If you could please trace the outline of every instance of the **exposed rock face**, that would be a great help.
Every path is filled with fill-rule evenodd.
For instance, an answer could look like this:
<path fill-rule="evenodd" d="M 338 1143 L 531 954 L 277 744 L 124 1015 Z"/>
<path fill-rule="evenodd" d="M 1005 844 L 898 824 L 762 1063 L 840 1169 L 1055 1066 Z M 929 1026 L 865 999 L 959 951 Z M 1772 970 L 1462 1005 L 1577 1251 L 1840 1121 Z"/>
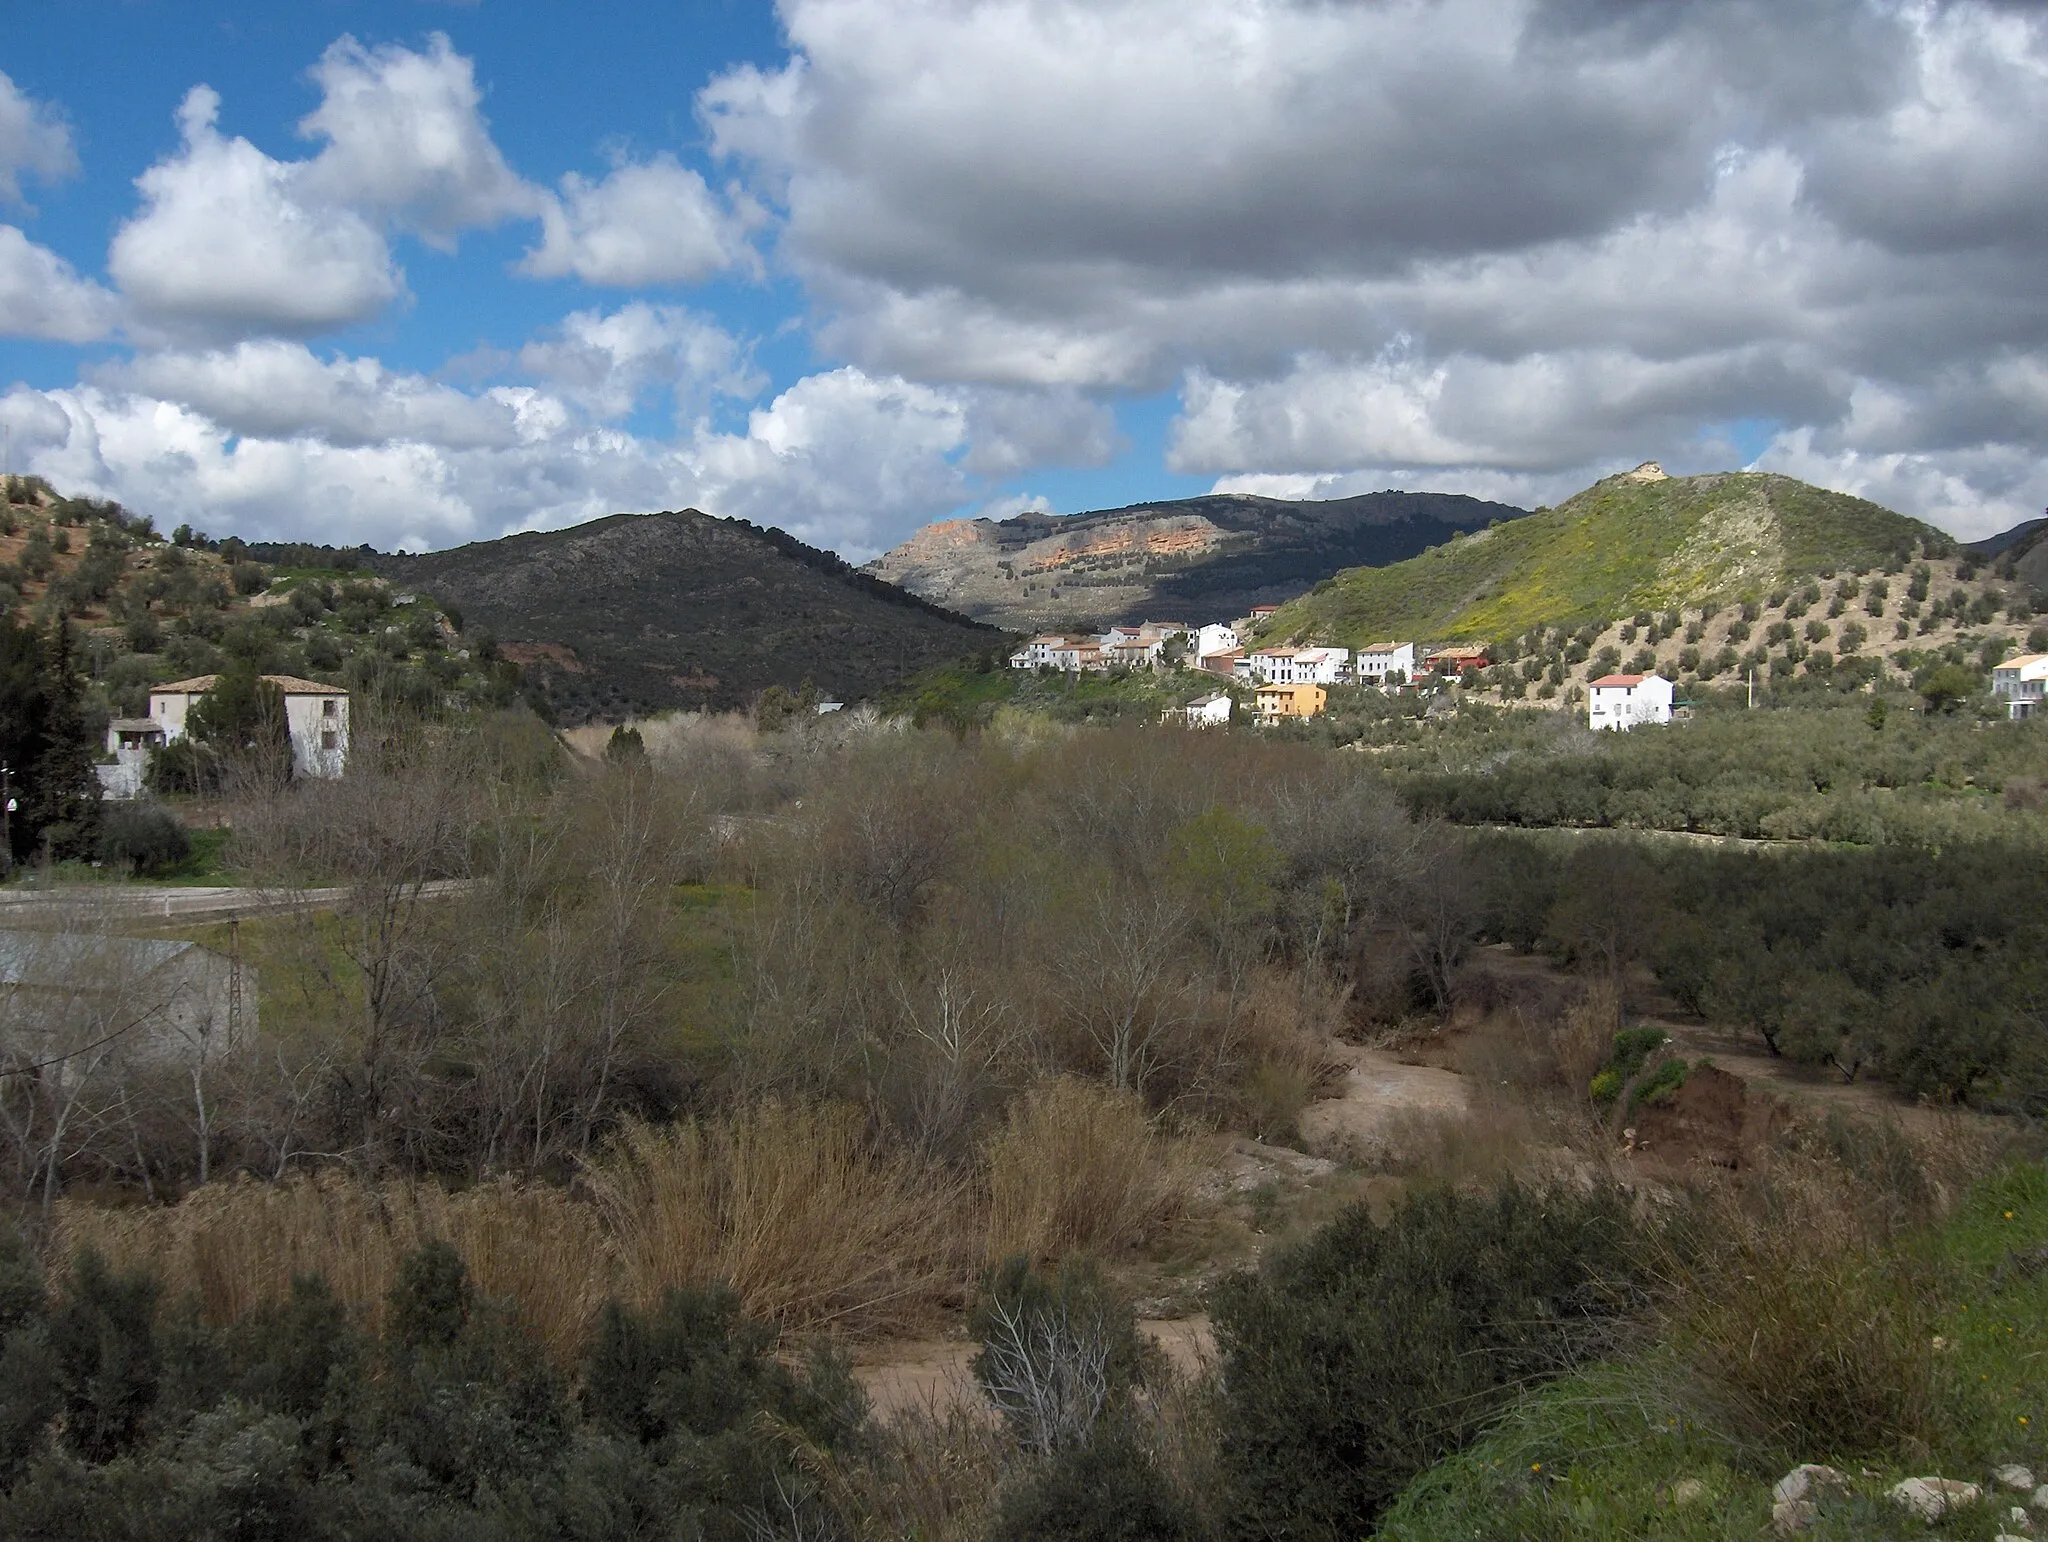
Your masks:
<path fill-rule="evenodd" d="M 1294 502 L 1241 495 L 1218 495 L 1063 516 L 1029 513 L 1004 520 L 952 520 L 929 525 L 867 566 L 865 571 L 977 618 L 1022 631 L 1159 619 L 1198 623 L 1241 616 L 1256 604 L 1284 602 L 1341 568 L 1398 561 L 1450 538 L 1523 513 L 1521 509 L 1454 495 L 1387 492 L 1324 502 Z"/>

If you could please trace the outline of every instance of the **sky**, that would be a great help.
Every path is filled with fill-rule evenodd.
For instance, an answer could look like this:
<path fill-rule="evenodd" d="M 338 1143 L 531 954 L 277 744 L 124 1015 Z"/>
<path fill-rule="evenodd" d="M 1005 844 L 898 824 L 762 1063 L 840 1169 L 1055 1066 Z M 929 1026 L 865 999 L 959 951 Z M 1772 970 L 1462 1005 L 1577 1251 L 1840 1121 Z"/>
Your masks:
<path fill-rule="evenodd" d="M 2039 515 L 2048 493 L 2048 8 L 2034 0 L 833 0 L 566 3 L 426 0 L 0 0 L 0 455 L 11 469 L 217 534 L 423 550 L 627 511 L 689 507 L 754 520 L 863 561 L 935 518 L 1086 509 L 1216 490 L 1321 498 L 1390 487 L 1465 492 L 1534 507 L 1650 458 L 1676 473 L 1755 467 L 1863 495 L 1973 538 Z"/>

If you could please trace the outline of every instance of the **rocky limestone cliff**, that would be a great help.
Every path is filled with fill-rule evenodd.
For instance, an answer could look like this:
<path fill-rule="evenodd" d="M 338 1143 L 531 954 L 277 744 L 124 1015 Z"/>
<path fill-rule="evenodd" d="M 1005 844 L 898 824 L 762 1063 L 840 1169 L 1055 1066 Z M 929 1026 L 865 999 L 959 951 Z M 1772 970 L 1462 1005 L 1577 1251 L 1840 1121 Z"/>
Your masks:
<path fill-rule="evenodd" d="M 1032 513 L 1003 520 L 950 520 L 925 527 L 865 568 L 867 572 L 978 619 L 1021 630 L 1159 619 L 1198 621 L 1242 615 L 1254 604 L 1283 602 L 1344 567 L 1401 560 L 1460 531 L 1477 531 L 1523 510 L 1454 495 L 1387 492 L 1340 500 L 1300 502 L 1235 495 L 1217 495 L 1062 516 Z"/>

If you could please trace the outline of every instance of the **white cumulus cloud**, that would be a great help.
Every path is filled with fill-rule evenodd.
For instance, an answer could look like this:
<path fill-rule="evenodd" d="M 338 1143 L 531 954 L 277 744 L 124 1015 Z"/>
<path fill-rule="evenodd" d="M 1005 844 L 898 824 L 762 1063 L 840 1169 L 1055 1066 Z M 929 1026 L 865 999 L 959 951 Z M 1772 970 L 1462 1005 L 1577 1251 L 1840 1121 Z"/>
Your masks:
<path fill-rule="evenodd" d="M 542 240 L 525 255 L 520 271 L 536 277 L 575 276 L 592 285 L 630 288 L 693 283 L 751 259 L 743 222 L 722 206 L 699 173 L 681 165 L 672 155 L 662 154 L 647 162 L 621 164 L 595 184 L 574 173 L 564 176 L 559 197 L 550 195 L 541 206 Z"/>
<path fill-rule="evenodd" d="M 472 395 L 412 374 L 391 371 L 372 358 L 319 358 L 301 342 L 268 340 L 242 342 L 227 350 L 153 352 L 96 370 L 92 378 L 101 387 L 172 402 L 198 413 L 228 433 L 247 438 L 311 438 L 340 449 L 414 439 L 449 449 L 509 447 L 521 439 L 514 402 L 502 393 Z"/>
<path fill-rule="evenodd" d="M 461 230 L 538 214 L 544 195 L 513 172 L 489 133 L 471 60 L 455 52 L 447 36 L 436 33 L 423 53 L 397 46 L 367 48 L 347 35 L 330 46 L 310 73 L 324 95 L 319 107 L 299 123 L 302 135 L 328 141 L 299 177 L 305 194 L 320 201 L 380 215 L 447 251 Z"/>
<path fill-rule="evenodd" d="M 709 319 L 683 309 L 635 301 L 609 313 L 595 310 L 570 313 L 548 336 L 528 343 L 517 354 L 519 366 L 600 420 L 628 416 L 650 391 L 665 391 L 674 398 L 679 418 L 693 419 L 716 397 L 752 397 L 767 383 L 750 365 L 746 345 Z"/>
<path fill-rule="evenodd" d="M 67 124 L 52 107 L 28 97 L 5 72 L 0 72 L 0 202 L 21 203 L 23 196 L 21 181 L 24 174 L 49 181 L 76 173 L 79 164 Z"/>
<path fill-rule="evenodd" d="M 305 196 L 302 164 L 275 161 L 245 139 L 223 137 L 216 126 L 221 99 L 209 86 L 189 91 L 178 113 L 182 142 L 179 153 L 152 166 L 137 181 L 145 207 L 117 233 L 109 253 L 109 271 L 143 323 L 172 336 L 312 335 L 373 317 L 405 292 L 404 281 L 379 230 L 357 212 Z"/>
<path fill-rule="evenodd" d="M 692 506 L 781 528 L 859 560 L 883 550 L 923 523 L 986 497 L 982 466 L 1101 454 L 1108 430 L 1100 412 L 1067 395 L 934 387 L 845 367 L 803 377 L 728 427 L 715 419 L 718 402 L 750 398 L 762 388 L 746 343 L 689 311 L 634 302 L 612 311 L 576 311 L 516 353 L 457 361 L 462 371 L 496 373 L 500 382 L 469 389 L 358 357 L 320 355 L 299 341 L 246 339 L 225 347 L 157 349 L 96 368 L 82 385 L 43 392 L 19 385 L 0 402 L 20 463 L 66 488 L 117 498 L 167 527 L 180 522 L 245 536 L 421 548 L 586 520 L 615 512 Z M 664 397 L 672 406 L 672 432 L 637 432 L 624 421 Z"/>
<path fill-rule="evenodd" d="M 0 336 L 27 337 L 74 343 L 90 342 L 105 336 L 114 326 L 117 313 L 116 299 L 99 285 L 81 277 L 57 254 L 32 242 L 16 227 L 0 224 Z"/>

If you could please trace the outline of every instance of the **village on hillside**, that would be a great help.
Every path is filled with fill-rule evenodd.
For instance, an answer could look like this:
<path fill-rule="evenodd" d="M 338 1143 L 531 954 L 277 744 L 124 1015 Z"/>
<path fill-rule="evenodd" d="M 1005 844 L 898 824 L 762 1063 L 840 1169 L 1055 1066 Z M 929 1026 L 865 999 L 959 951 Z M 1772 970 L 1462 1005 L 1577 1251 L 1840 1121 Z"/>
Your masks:
<path fill-rule="evenodd" d="M 1078 673 L 1191 670 L 1218 677 L 1252 692 L 1256 719 L 1260 724 L 1318 716 L 1327 707 L 1329 686 L 1359 684 L 1387 690 L 1427 693 L 1489 665 L 1485 648 L 1467 645 L 1430 648 L 1411 642 L 1390 642 L 1357 649 L 1323 645 L 1247 648 L 1246 642 L 1280 607 L 1266 604 L 1237 620 L 1192 626 L 1171 620 L 1112 626 L 1100 634 L 1045 634 L 1033 638 L 1009 657 L 1012 669 Z M 1234 700 L 1228 691 L 1214 691 L 1167 714 L 1193 727 L 1220 726 L 1231 722 Z"/>
<path fill-rule="evenodd" d="M 2048 688 L 2048 633 L 2005 563 L 1981 577 L 1974 560 L 1918 563 L 1910 572 L 1832 574 L 1724 605 L 1708 603 L 1571 626 L 1539 627 L 1522 636 L 1490 642 L 1380 641 L 1356 649 L 1318 641 L 1257 645 L 1281 607 L 1263 604 L 1237 620 L 1194 625 L 1170 620 L 1111 626 L 1099 633 L 1051 633 L 1035 636 L 1008 657 L 1012 670 L 1080 674 L 1192 672 L 1229 684 L 1166 711 L 1164 718 L 1194 727 L 1226 726 L 1248 706 L 1250 720 L 1263 726 L 1320 716 L 1329 707 L 1331 687 L 1364 687 L 1390 694 L 1488 700 L 1498 705 L 1571 709 L 1596 731 L 1684 721 L 1699 691 L 1733 685 L 1753 699 L 1798 680 L 1866 691 L 1885 681 L 1922 682 L 1945 665 L 1981 669 L 1995 703 L 2015 721 L 2035 715 Z"/>

